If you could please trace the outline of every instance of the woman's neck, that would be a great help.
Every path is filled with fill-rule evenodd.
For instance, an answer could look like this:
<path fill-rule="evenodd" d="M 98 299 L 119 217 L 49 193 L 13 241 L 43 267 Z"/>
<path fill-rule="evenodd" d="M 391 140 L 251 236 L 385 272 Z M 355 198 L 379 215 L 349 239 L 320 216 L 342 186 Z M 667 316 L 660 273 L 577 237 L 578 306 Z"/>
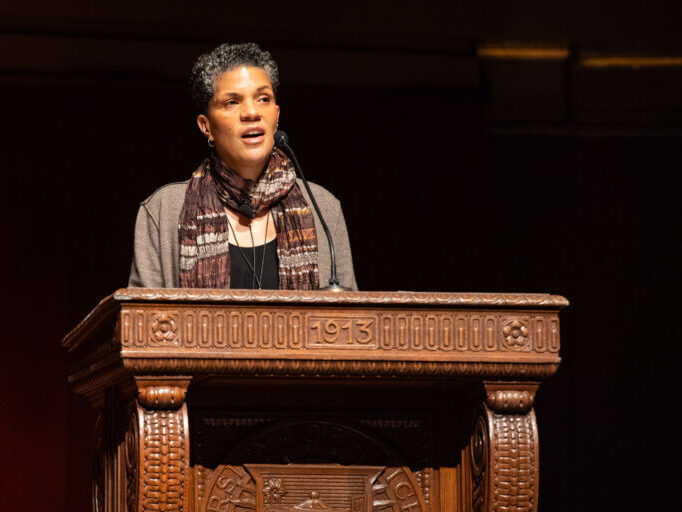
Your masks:
<path fill-rule="evenodd" d="M 243 164 L 239 165 L 236 165 L 225 155 L 218 154 L 219 157 L 226 166 L 231 169 L 245 179 L 257 181 L 263 170 L 267 164 L 267 160 L 264 162 L 256 163 L 252 165 Z"/>

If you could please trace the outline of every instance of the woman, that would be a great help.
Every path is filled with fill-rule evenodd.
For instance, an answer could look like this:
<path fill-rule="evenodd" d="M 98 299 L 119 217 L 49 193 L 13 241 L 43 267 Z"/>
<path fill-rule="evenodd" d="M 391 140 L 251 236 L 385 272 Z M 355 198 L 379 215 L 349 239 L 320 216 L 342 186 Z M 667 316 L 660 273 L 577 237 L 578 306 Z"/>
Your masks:
<path fill-rule="evenodd" d="M 134 257 L 129 282 L 130 287 L 259 288 L 266 289 L 316 289 L 328 283 L 330 274 L 328 245 L 319 220 L 306 191 L 295 177 L 294 166 L 281 150 L 274 148 L 273 135 L 277 128 L 280 110 L 275 98 L 279 69 L 270 54 L 250 43 L 238 45 L 224 44 L 197 59 L 191 74 L 192 95 L 198 111 L 197 123 L 210 148 L 208 157 L 193 174 L 190 181 L 163 186 L 141 204 L 136 221 Z M 356 289 L 349 243 L 344 219 L 338 200 L 322 187 L 309 184 L 332 234 L 337 259 L 338 275 L 341 284 Z"/>

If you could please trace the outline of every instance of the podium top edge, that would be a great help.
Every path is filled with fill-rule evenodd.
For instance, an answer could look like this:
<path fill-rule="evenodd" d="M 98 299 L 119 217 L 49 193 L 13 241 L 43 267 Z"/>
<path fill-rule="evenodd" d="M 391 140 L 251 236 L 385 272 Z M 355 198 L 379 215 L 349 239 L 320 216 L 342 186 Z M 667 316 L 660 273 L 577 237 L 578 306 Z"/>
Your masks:
<path fill-rule="evenodd" d="M 387 291 L 347 292 L 319 291 L 218 289 L 165 288 L 122 288 L 101 300 L 97 306 L 70 332 L 61 341 L 61 345 L 70 351 L 76 348 L 109 317 L 119 309 L 123 303 L 221 304 L 246 305 L 301 305 L 331 307 L 335 306 L 354 307 L 370 306 L 404 308 L 498 308 L 521 309 L 562 309 L 570 304 L 564 296 L 538 293 L 479 293 Z"/>
<path fill-rule="evenodd" d="M 151 302 L 232 303 L 257 303 L 327 305 L 354 305 L 417 306 L 507 307 L 516 308 L 534 307 L 555 309 L 568 307 L 569 302 L 565 297 L 558 295 L 535 293 L 435 292 L 393 291 L 370 291 L 354 292 L 274 290 L 217 289 L 166 288 L 149 289 L 145 288 L 122 288 L 113 293 L 113 299 L 117 302 Z"/>

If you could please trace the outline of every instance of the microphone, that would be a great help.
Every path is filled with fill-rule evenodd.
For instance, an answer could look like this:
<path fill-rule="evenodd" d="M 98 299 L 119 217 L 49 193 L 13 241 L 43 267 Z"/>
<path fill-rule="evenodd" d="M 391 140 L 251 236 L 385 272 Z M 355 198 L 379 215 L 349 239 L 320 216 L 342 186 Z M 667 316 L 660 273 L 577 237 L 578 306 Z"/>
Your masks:
<path fill-rule="evenodd" d="M 288 135 L 281 130 L 277 130 L 274 135 L 275 146 L 284 150 L 291 158 L 294 164 L 297 174 L 301 179 L 310 197 L 314 208 L 319 218 L 327 238 L 330 252 L 331 268 L 331 275 L 328 286 L 321 288 L 322 290 L 339 292 L 342 291 L 350 291 L 351 289 L 341 285 L 337 277 L 337 271 L 334 247 L 331 235 L 323 216 L 317 204 L 313 194 L 299 164 L 293 149 L 289 145 Z"/>
<path fill-rule="evenodd" d="M 246 202 L 240 204 L 237 209 L 242 215 L 250 219 L 256 218 L 255 217 L 255 213 L 250 204 Z"/>
<path fill-rule="evenodd" d="M 287 134 L 283 131 L 281 130 L 277 130 L 274 134 L 275 146 L 279 148 L 286 146 L 288 146 L 288 138 Z"/>

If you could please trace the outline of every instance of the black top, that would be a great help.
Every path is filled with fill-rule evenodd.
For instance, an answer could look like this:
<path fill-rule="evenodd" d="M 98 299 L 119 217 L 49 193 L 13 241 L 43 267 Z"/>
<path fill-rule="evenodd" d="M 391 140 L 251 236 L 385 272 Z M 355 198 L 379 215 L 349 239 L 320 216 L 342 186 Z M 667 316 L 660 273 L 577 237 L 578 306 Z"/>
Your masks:
<path fill-rule="evenodd" d="M 229 250 L 231 263 L 230 274 L 230 288 L 243 289 L 259 289 L 258 279 L 262 280 L 260 289 L 279 289 L 279 263 L 277 255 L 276 238 L 266 244 L 254 247 L 239 247 L 229 243 Z M 254 249 L 255 251 L 255 267 L 254 266 Z M 255 268 L 255 276 L 254 272 L 251 268 Z"/>

